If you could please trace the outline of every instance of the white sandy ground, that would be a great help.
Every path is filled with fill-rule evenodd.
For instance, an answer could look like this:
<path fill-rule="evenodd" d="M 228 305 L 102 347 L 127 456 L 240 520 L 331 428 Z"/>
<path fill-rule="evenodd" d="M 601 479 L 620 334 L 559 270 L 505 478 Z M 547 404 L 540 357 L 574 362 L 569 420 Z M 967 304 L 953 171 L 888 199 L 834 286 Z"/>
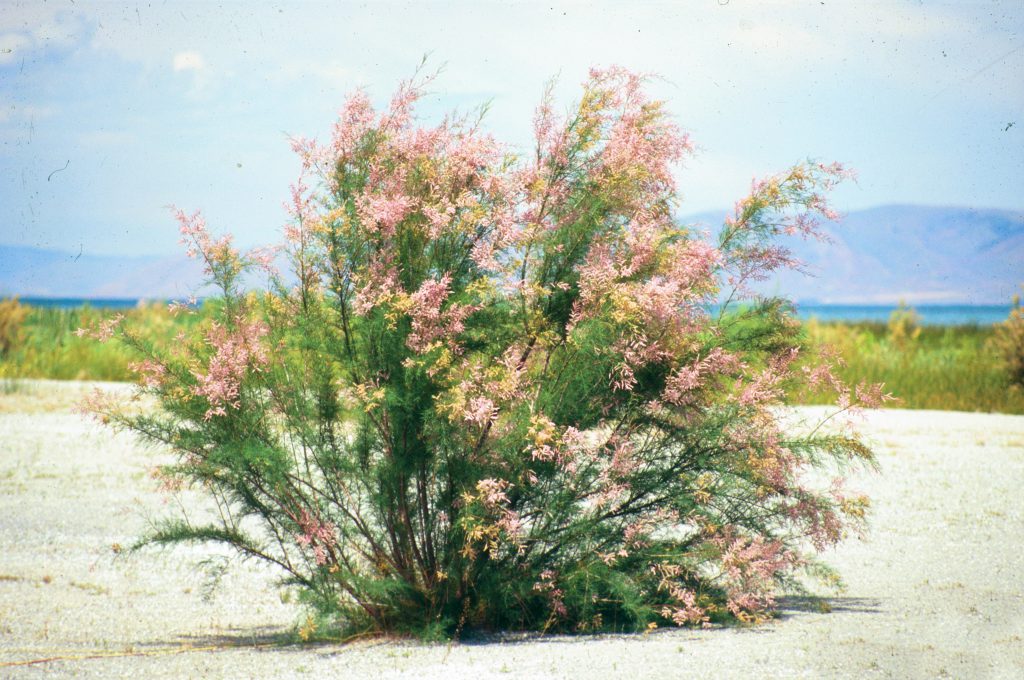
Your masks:
<path fill-rule="evenodd" d="M 336 645 L 282 647 L 274 643 L 295 625 L 299 611 L 272 586 L 274 574 L 254 564 L 234 564 L 210 602 L 202 597 L 204 579 L 193 566 L 208 553 L 200 548 L 115 558 L 112 545 L 129 543 L 145 529 L 146 517 L 169 511 L 148 475 L 157 455 L 72 413 L 68 407 L 84 386 L 36 381 L 0 398 L 0 677 L 60 676 L 166 678 L 332 677 L 465 678 L 744 677 L 889 677 L 1024 678 L 1024 417 L 926 411 L 869 412 L 864 428 L 879 456 L 883 474 L 861 474 L 852 485 L 874 498 L 873 530 L 866 541 L 850 540 L 826 557 L 844 576 L 849 590 L 828 600 L 830 609 L 811 599 L 784 602 L 779 620 L 757 627 L 706 630 L 661 630 L 649 635 L 530 638 L 448 645 L 375 640 Z"/>

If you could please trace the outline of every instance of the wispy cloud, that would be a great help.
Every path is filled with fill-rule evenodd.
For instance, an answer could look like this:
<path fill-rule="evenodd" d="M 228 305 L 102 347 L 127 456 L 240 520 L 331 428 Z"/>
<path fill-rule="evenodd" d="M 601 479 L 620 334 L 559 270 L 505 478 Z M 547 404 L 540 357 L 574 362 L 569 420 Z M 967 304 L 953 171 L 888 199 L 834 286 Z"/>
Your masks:
<path fill-rule="evenodd" d="M 176 72 L 187 71 L 195 71 L 199 72 L 204 71 L 207 67 L 204 59 L 200 53 L 196 51 L 184 51 L 174 55 L 172 62 L 174 71 Z"/>
<path fill-rule="evenodd" d="M 214 83 L 214 71 L 200 52 L 195 50 L 190 50 L 175 53 L 171 61 L 174 73 L 191 75 L 191 87 L 187 93 L 187 97 L 192 100 L 203 99 L 209 99 L 215 89 L 210 86 Z"/>
<path fill-rule="evenodd" d="M 137 135 L 133 132 L 129 131 L 119 131 L 93 130 L 81 133 L 79 136 L 79 142 L 84 148 L 95 149 L 103 148 L 122 149 L 130 146 L 138 141 Z"/>
<path fill-rule="evenodd" d="M 0 104 L 0 123 L 6 122 L 25 121 L 34 121 L 50 117 L 57 113 L 57 109 L 52 106 L 40 106 L 29 104 L 6 104 Z"/>
<path fill-rule="evenodd" d="M 333 88 L 351 87 L 357 80 L 357 74 L 355 70 L 346 66 L 337 60 L 326 61 L 308 58 L 297 58 L 282 62 L 268 74 L 268 78 L 276 82 L 292 83 L 309 78 L 315 79 L 322 85 Z"/>

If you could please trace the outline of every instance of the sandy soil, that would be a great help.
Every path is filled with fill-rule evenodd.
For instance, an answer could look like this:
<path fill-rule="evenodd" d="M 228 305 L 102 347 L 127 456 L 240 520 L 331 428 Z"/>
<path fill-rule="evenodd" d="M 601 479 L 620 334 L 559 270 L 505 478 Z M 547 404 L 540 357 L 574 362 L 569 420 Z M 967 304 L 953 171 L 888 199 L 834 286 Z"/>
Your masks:
<path fill-rule="evenodd" d="M 211 553 L 200 549 L 117 556 L 114 545 L 126 545 L 146 527 L 147 518 L 170 510 L 148 476 L 159 455 L 74 415 L 69 406 L 86 389 L 82 385 L 39 382 L 0 396 L 0 676 L 170 677 L 537 678 L 646 677 L 1024 677 L 1024 417 L 941 412 L 880 411 L 869 413 L 864 427 L 879 456 L 884 473 L 859 477 L 852 486 L 871 494 L 875 507 L 870 538 L 846 543 L 826 557 L 847 580 L 848 591 L 826 601 L 788 599 L 777 621 L 754 628 L 658 631 L 646 636 L 554 637 L 440 645 L 375 640 L 311 647 L 278 645 L 300 614 L 272 585 L 274 575 L 257 565 L 233 563 L 213 597 L 204 598 L 204 577 L 194 566 Z"/>

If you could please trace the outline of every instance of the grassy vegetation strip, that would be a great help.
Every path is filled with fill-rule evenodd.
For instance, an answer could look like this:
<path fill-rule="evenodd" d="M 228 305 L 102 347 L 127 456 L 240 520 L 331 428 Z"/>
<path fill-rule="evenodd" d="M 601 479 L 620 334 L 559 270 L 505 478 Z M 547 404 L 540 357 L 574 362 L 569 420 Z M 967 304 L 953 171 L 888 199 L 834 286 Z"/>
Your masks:
<path fill-rule="evenodd" d="M 999 327 L 973 325 L 951 326 L 924 326 L 903 322 L 823 323 L 813 320 L 804 324 L 810 346 L 829 345 L 835 348 L 846 363 L 839 374 L 852 384 L 885 382 L 886 388 L 900 400 L 889 407 L 1024 414 L 1024 388 L 1013 385 L 1004 347 L 999 346 Z M 164 304 L 144 304 L 127 311 L 103 310 L 86 306 L 68 309 L 35 307 L 0 300 L 0 392 L 9 393 L 20 389 L 14 379 L 134 381 L 129 350 L 115 343 L 99 343 L 74 335 L 78 328 L 93 327 L 118 313 L 124 313 L 155 342 L 172 342 L 177 333 L 209 319 L 211 308 L 199 309 L 197 314 L 173 314 Z M 800 397 L 796 403 L 825 403 L 820 399 Z"/>
<path fill-rule="evenodd" d="M 176 314 L 163 303 L 142 303 L 134 309 L 114 310 L 84 306 L 73 308 L 38 307 L 20 304 L 12 300 L 2 300 L 0 304 L 0 378 L 40 378 L 64 380 L 130 381 L 135 377 L 129 365 L 134 358 L 126 348 L 116 343 L 97 343 L 93 339 L 75 334 L 80 329 L 94 328 L 121 313 L 138 328 L 145 329 L 146 340 L 171 344 L 177 334 L 202 321 L 204 314 Z"/>
<path fill-rule="evenodd" d="M 839 373 L 843 379 L 853 384 L 883 382 L 886 390 L 899 399 L 888 407 L 921 409 L 992 412 L 1024 415 L 1024 388 L 1012 384 L 1004 357 L 995 344 L 996 328 L 989 326 L 923 326 L 902 334 L 892 324 L 872 323 L 819 323 L 812 320 L 805 325 L 812 345 L 828 345 L 836 349 L 845 362 Z"/>

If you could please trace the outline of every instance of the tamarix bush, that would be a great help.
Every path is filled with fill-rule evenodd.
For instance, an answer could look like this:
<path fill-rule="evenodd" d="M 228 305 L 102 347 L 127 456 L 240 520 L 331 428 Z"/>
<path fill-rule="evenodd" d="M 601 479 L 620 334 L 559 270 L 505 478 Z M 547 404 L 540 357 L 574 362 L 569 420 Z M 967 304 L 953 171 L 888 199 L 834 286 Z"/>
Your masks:
<path fill-rule="evenodd" d="M 349 97 L 327 143 L 293 140 L 303 171 L 293 186 L 285 247 L 294 277 L 271 275 L 268 291 L 244 294 L 237 282 L 245 270 L 267 266 L 267 253 L 239 253 L 227 237 L 213 238 L 199 214 L 177 213 L 184 239 L 221 292 L 219 311 L 164 348 L 140 340 L 121 324 L 109 324 L 96 333 L 117 335 L 139 353 L 140 390 L 157 398 L 158 412 L 121 411 L 105 402 L 93 404 L 98 414 L 178 453 L 178 462 L 161 471 L 169 486 L 191 485 L 213 499 L 212 523 L 169 520 L 144 542 L 213 541 L 274 565 L 320 614 L 319 621 L 345 627 L 446 636 L 465 629 L 620 630 L 762 618 L 771 610 L 778 587 L 816 564 L 812 555 L 863 523 L 867 499 L 845 493 L 826 471 L 873 463 L 869 450 L 846 429 L 784 427 L 777 407 L 784 390 L 798 384 L 836 390 L 840 411 L 882 399 L 877 385 L 848 389 L 823 365 L 802 357 L 800 328 L 784 300 L 755 298 L 748 286 L 793 260 L 772 238 L 783 233 L 815 236 L 817 216 L 835 217 L 821 194 L 849 174 L 841 166 L 807 163 L 753 185 L 715 241 L 673 220 L 677 194 L 672 171 L 694 148 L 636 74 L 616 68 L 592 71 L 572 112 L 560 117 L 549 95 L 534 115 L 535 148 L 520 157 L 482 131 L 478 118 L 451 115 L 433 128 L 416 125 L 413 110 L 429 78 L 406 82 L 379 113 L 361 90 Z M 825 478 L 824 489 L 805 480 Z"/>

